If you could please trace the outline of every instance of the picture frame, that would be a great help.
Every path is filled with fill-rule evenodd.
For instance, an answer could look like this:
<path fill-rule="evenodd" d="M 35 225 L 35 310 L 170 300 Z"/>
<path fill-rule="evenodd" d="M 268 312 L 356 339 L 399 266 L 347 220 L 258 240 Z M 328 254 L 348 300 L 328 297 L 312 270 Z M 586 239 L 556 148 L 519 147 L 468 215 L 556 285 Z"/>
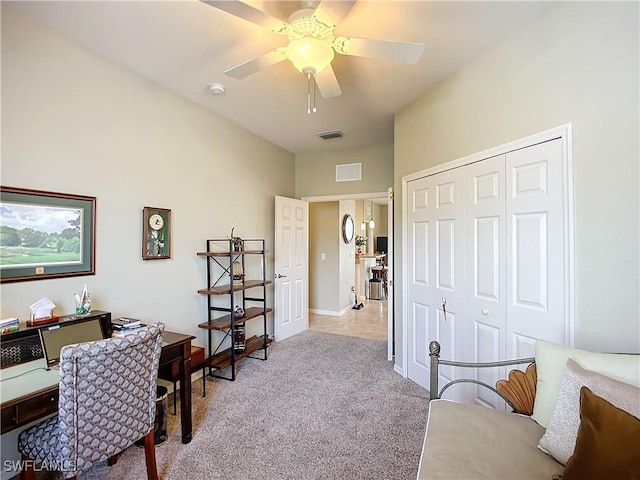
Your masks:
<path fill-rule="evenodd" d="M 142 259 L 146 260 L 167 259 L 171 258 L 171 209 L 144 206 L 143 211 L 142 236 Z"/>
<path fill-rule="evenodd" d="M 81 195 L 5 186 L 0 186 L 0 283 L 5 283 L 56 278 L 89 275 L 95 275 L 96 227 L 96 197 Z"/>

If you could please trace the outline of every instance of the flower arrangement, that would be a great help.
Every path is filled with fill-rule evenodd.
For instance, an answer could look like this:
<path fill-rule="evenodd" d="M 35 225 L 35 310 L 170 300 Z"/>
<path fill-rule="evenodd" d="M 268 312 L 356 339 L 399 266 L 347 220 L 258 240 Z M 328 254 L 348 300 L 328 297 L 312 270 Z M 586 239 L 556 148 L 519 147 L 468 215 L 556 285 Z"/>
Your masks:
<path fill-rule="evenodd" d="M 362 235 L 357 235 L 355 238 L 355 245 L 359 247 L 365 246 L 367 242 L 367 237 Z"/>

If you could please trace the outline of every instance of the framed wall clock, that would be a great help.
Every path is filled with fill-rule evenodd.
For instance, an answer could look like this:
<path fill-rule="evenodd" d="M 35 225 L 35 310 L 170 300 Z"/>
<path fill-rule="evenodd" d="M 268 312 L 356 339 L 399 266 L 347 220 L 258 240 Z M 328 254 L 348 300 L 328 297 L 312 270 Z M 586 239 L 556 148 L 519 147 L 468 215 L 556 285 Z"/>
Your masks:
<path fill-rule="evenodd" d="M 343 216 L 342 227 L 342 234 L 344 242 L 348 244 L 353 240 L 355 232 L 355 224 L 354 220 L 352 216 L 348 214 Z"/>
<path fill-rule="evenodd" d="M 171 210 L 167 209 L 152 207 L 144 207 L 143 211 L 142 240 L 142 260 L 163 259 L 170 259 L 171 237 L 170 225 L 171 223 Z"/>

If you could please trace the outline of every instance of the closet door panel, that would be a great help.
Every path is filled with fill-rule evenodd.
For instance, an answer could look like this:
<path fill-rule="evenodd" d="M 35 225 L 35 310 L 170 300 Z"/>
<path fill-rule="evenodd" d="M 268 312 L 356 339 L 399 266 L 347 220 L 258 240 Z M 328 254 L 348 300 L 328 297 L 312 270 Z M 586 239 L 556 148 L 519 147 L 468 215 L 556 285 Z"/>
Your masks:
<path fill-rule="evenodd" d="M 508 356 L 516 356 L 516 349 L 523 350 L 523 339 L 539 338 L 562 344 L 568 341 L 565 317 L 566 300 L 569 288 L 565 284 L 566 273 L 565 256 L 566 258 L 564 190 L 562 141 L 557 139 L 506 154 L 507 188 L 507 258 L 512 259 L 507 272 L 507 279 Z"/>
<path fill-rule="evenodd" d="M 459 320 L 470 324 L 471 328 L 460 329 L 469 337 L 469 345 L 472 355 L 471 362 L 489 362 L 504 359 L 506 330 L 505 259 L 505 155 L 500 155 L 468 166 L 463 169 L 466 195 L 465 208 L 466 241 L 464 253 L 465 269 L 464 276 L 466 296 L 465 303 L 465 318 Z M 470 396 L 466 401 L 502 409 L 504 403 L 497 396 L 486 389 L 474 385 Z M 494 369 L 471 369 L 466 372 L 468 376 L 493 386 L 504 374 L 504 368 Z"/>
<path fill-rule="evenodd" d="M 437 337 L 438 332 L 436 307 L 433 303 L 433 284 L 435 276 L 434 262 L 435 258 L 432 247 L 435 242 L 435 217 L 434 213 L 435 197 L 435 185 L 428 177 L 409 183 L 407 194 L 408 205 L 407 220 L 407 243 L 409 256 L 412 260 L 407 263 L 407 300 L 407 374 L 409 378 L 425 388 L 429 389 L 429 375 L 430 359 L 428 349 L 428 343 Z"/>
<path fill-rule="evenodd" d="M 407 265 L 409 282 L 407 286 L 408 300 L 408 377 L 428 389 L 429 383 L 429 370 L 428 343 L 433 340 L 440 341 L 443 358 L 461 360 L 461 352 L 469 352 L 460 348 L 458 337 L 457 319 L 464 304 L 461 292 L 464 266 L 460 258 L 464 253 L 464 204 L 458 174 L 450 172 L 443 173 L 409 182 L 407 194 L 409 211 L 407 216 L 408 250 L 412 259 Z M 457 372 L 445 367 L 442 371 L 441 385 L 453 379 Z"/>

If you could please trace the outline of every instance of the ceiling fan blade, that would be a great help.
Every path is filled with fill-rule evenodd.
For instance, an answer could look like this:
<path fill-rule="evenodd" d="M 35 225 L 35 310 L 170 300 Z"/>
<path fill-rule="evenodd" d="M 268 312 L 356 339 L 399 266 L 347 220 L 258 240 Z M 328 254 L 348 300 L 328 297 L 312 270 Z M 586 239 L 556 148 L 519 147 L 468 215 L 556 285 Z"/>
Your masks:
<path fill-rule="evenodd" d="M 287 35 L 288 28 L 288 24 L 278 19 L 263 11 L 249 5 L 238 0 L 201 0 L 205 3 L 240 18 L 268 29 L 276 33 Z"/>
<path fill-rule="evenodd" d="M 285 50 L 284 48 L 279 48 L 272 51 L 248 61 L 227 70 L 224 73 L 236 79 L 243 79 L 252 74 L 276 64 L 286 59 Z"/>
<path fill-rule="evenodd" d="M 332 22 L 334 26 L 338 24 L 348 13 L 356 2 L 358 0 L 322 0 L 317 8 L 327 13 Z"/>
<path fill-rule="evenodd" d="M 420 58 L 424 50 L 424 44 L 418 43 L 400 42 L 342 36 L 334 40 L 333 45 L 336 52 L 344 55 L 348 55 L 375 58 L 405 63 L 416 63 Z"/>
<path fill-rule="evenodd" d="M 326 99 L 338 96 L 342 94 L 342 92 L 334 72 L 330 64 L 319 73 L 315 75 L 315 80 L 322 97 Z"/>

